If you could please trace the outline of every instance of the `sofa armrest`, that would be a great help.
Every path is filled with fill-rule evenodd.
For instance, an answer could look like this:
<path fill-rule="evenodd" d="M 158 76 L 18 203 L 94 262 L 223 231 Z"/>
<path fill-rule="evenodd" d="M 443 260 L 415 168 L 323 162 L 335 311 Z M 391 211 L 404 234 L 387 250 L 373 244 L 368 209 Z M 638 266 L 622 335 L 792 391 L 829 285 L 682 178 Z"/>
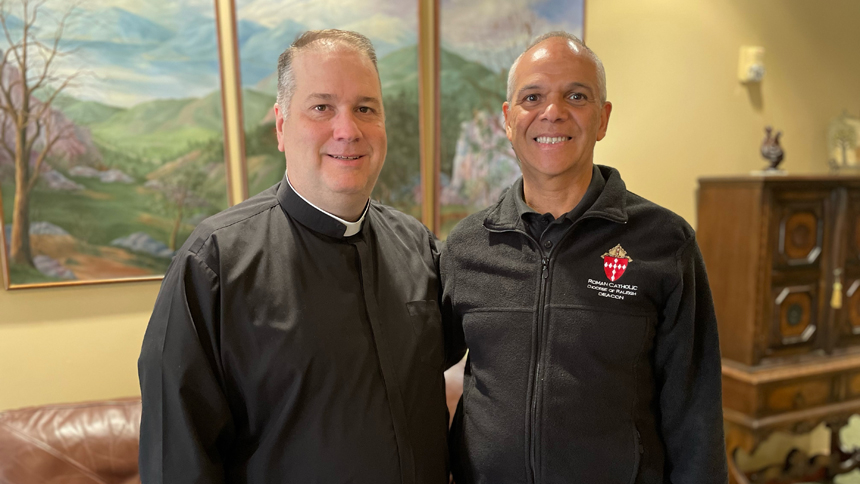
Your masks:
<path fill-rule="evenodd" d="M 139 398 L 71 404 L 51 405 L 11 410 L 0 413 L 0 482 L 10 484 L 53 483 L 72 484 L 124 484 L 139 483 L 138 466 L 138 447 L 141 411 L 141 402 Z"/>

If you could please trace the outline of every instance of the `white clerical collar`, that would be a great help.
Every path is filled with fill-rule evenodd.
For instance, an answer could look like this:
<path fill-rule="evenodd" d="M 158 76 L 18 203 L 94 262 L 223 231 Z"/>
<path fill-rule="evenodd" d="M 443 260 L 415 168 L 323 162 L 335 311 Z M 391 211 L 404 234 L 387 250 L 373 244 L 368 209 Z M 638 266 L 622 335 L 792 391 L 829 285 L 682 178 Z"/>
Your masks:
<path fill-rule="evenodd" d="M 361 229 L 362 224 L 367 212 L 369 206 L 369 202 L 366 206 L 364 211 L 359 219 L 355 222 L 350 222 L 342 219 L 326 211 L 321 209 L 308 200 L 294 188 L 289 179 L 287 172 L 285 170 L 285 176 L 289 185 L 298 196 L 307 203 L 314 208 L 334 219 L 338 222 L 346 226 L 344 237 L 352 236 L 358 233 Z"/>

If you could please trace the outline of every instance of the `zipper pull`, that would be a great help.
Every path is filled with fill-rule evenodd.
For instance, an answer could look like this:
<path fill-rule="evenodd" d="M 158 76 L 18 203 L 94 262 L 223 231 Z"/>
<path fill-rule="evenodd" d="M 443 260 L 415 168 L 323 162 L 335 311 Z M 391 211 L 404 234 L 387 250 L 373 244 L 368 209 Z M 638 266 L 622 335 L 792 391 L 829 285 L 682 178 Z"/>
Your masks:
<path fill-rule="evenodd" d="M 542 261 L 542 278 L 547 280 L 548 276 L 548 258 L 543 256 Z"/>

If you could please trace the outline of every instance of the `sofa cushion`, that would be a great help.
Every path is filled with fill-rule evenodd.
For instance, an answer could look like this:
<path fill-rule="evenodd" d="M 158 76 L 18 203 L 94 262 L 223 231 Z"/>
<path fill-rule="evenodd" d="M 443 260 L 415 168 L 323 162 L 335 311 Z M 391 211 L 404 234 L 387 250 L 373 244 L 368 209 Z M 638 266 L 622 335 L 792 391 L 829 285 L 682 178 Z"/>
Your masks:
<path fill-rule="evenodd" d="M 0 413 L 0 484 L 126 484 L 139 483 L 138 468 L 138 447 L 141 405 L 139 398 L 72 404 L 52 405 L 11 410 Z"/>

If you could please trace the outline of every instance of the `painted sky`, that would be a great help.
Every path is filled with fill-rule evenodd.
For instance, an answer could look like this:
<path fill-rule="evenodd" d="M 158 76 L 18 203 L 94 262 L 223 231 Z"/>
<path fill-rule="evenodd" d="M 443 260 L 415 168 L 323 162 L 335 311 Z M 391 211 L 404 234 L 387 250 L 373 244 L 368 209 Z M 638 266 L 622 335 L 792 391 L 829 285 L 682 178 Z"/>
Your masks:
<path fill-rule="evenodd" d="M 417 26 L 417 0 L 236 0 L 238 18 L 253 21 L 267 27 L 274 27 L 288 20 L 304 25 L 309 29 L 337 28 L 357 31 L 367 36 L 374 41 L 378 40 L 391 44 L 414 43 Z"/>
<path fill-rule="evenodd" d="M 417 0 L 237 0 L 237 20 L 240 43 L 241 75 L 243 84 L 273 94 L 272 81 L 279 55 L 301 32 L 311 29 L 335 28 L 356 31 L 368 37 L 373 43 L 379 58 L 403 47 L 417 45 Z"/>
<path fill-rule="evenodd" d="M 214 21 L 215 13 L 213 0 L 178 0 L 174 1 L 162 0 L 88 0 L 84 2 L 77 2 L 78 8 L 95 12 L 114 7 L 122 9 L 176 29 L 182 24 L 198 17 L 208 18 Z M 58 11 L 66 8 L 71 3 L 67 0 L 48 0 L 47 5 L 51 8 Z"/>
<path fill-rule="evenodd" d="M 66 1 L 50 0 L 40 7 L 37 24 L 37 38 L 47 44 L 55 37 L 58 18 L 71 11 L 59 48 L 64 54 L 56 59 L 54 73 L 60 80 L 76 73 L 77 77 L 65 92 L 80 99 L 126 107 L 154 99 L 202 97 L 220 88 L 220 79 L 213 2 L 200 0 L 134 2 L 122 0 L 89 0 L 71 8 Z M 8 2 L 7 13 L 13 21 L 7 25 L 19 24 L 23 14 L 17 1 Z M 10 26 L 13 39 L 20 38 L 20 30 Z M 2 38 L 0 48 L 6 48 L 7 42 Z"/>
<path fill-rule="evenodd" d="M 494 70 L 507 69 L 515 59 L 535 36 L 554 30 L 564 30 L 581 37 L 583 22 L 583 0 L 509 0 L 502 2 L 491 0 L 440 0 L 440 34 L 443 47 L 456 52 L 468 59 L 481 63 Z"/>
<path fill-rule="evenodd" d="M 220 80 L 213 0 L 89 0 L 79 4 L 63 37 L 62 49 L 74 52 L 57 62 L 59 77 L 78 71 L 80 77 L 66 92 L 79 98 L 119 106 L 130 106 L 145 101 L 166 98 L 202 97 L 220 88 Z M 243 83 L 253 85 L 262 81 L 273 72 L 278 55 L 302 29 L 339 28 L 359 31 L 372 39 L 380 57 L 394 50 L 416 43 L 417 0 L 237 0 Z M 506 68 L 532 36 L 554 29 L 564 29 L 581 35 L 583 0 L 441 0 L 441 29 L 443 46 L 494 69 Z M 70 6 L 66 0 L 48 0 L 39 19 L 40 38 L 47 41 L 54 32 L 53 21 Z M 21 15 L 14 0 L 9 4 L 13 15 Z"/>
<path fill-rule="evenodd" d="M 80 77 L 65 92 L 80 99 L 127 107 L 146 101 L 168 98 L 203 97 L 220 88 L 220 79 L 214 5 L 212 0 L 88 0 L 75 6 L 67 28 L 63 34 L 61 48 L 71 53 L 57 61 L 57 75 L 62 78 L 76 72 Z M 274 72 L 278 56 L 302 30 L 323 28 L 339 28 L 359 31 L 372 39 L 380 57 L 392 51 L 417 42 L 417 0 L 237 0 L 240 56 L 242 60 L 242 78 L 245 85 L 256 85 Z M 57 19 L 70 8 L 67 0 L 47 0 L 39 15 L 39 39 L 46 41 L 53 37 Z M 20 18 L 22 14 L 16 0 L 10 2 L 10 13 Z M 0 38 L 0 49 L 7 44 Z"/>

